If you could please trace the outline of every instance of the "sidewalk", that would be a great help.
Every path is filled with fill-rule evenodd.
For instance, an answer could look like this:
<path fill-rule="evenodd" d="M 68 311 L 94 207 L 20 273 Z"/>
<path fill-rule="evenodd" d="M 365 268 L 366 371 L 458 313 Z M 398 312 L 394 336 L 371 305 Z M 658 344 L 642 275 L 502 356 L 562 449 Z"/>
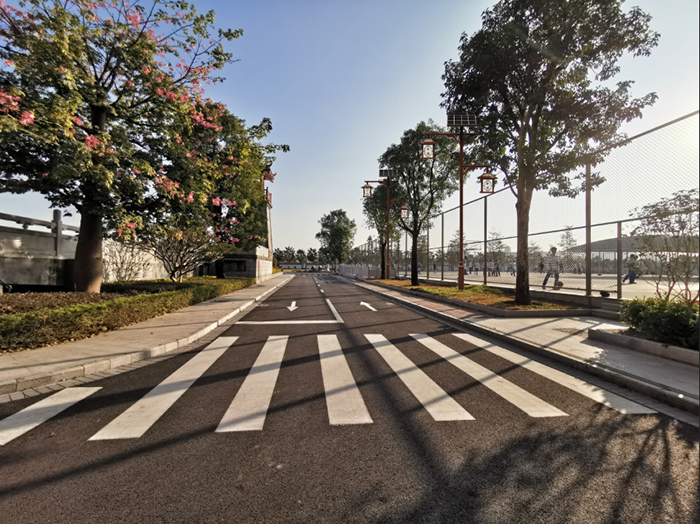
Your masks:
<path fill-rule="evenodd" d="M 251 306 L 290 280 L 292 276 L 279 273 L 275 277 L 265 282 L 198 304 L 136 324 L 91 338 L 52 346 L 0 355 L 0 403 L 23 398 L 37 394 L 35 388 L 46 388 L 64 380 L 77 379 L 165 354 L 189 345 Z"/>
<path fill-rule="evenodd" d="M 401 291 L 363 281 L 346 280 L 370 292 L 398 302 L 427 316 L 456 328 L 488 336 L 538 354 L 664 402 L 697 415 L 699 408 L 698 392 L 700 385 L 699 367 L 658 356 L 631 350 L 588 338 L 588 329 L 625 329 L 629 327 L 619 322 L 590 316 L 537 318 L 501 318 L 423 297 L 415 296 Z"/>

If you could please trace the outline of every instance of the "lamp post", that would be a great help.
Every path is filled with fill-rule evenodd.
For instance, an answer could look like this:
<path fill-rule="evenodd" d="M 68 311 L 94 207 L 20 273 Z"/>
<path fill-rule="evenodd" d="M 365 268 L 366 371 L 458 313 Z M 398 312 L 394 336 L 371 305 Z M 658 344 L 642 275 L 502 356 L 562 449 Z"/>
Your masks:
<path fill-rule="evenodd" d="M 457 140 L 460 148 L 459 194 L 460 205 L 459 220 L 459 254 L 458 277 L 458 289 L 464 290 L 464 267 L 463 244 L 463 185 L 464 169 L 487 168 L 491 167 L 487 165 L 472 165 L 464 166 L 463 154 L 464 138 L 469 137 L 477 136 L 477 133 L 471 132 L 465 132 L 465 128 L 476 127 L 476 116 L 471 114 L 447 114 L 447 127 L 455 127 L 459 128 L 459 132 L 446 133 L 425 133 L 426 139 L 421 142 L 421 158 L 425 160 L 434 160 L 434 156 L 436 143 L 428 137 L 435 136 L 448 136 Z"/>
<path fill-rule="evenodd" d="M 365 181 L 365 185 L 362 186 L 364 199 L 372 196 L 372 188 L 371 183 L 376 183 L 386 186 L 387 190 L 387 224 L 386 247 L 385 276 L 388 281 L 390 278 L 390 206 L 393 204 L 405 204 L 405 201 L 391 201 L 390 196 L 390 182 L 396 182 L 390 178 L 395 175 L 396 171 L 393 169 L 380 169 L 379 174 L 380 178 L 385 178 L 385 180 L 371 181 Z M 401 219 L 408 219 L 408 208 L 404 205 L 401 209 Z"/>

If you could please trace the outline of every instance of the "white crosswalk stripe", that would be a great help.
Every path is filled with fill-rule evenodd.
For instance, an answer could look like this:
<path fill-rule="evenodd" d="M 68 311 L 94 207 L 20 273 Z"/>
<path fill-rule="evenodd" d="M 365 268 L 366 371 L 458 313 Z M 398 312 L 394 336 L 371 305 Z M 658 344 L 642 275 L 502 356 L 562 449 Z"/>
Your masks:
<path fill-rule="evenodd" d="M 322 375 L 330 424 L 335 425 L 364 424 L 373 422 L 369 413 L 346 360 L 337 337 L 333 335 L 317 335 Z"/>
<path fill-rule="evenodd" d="M 364 334 L 367 339 L 430 414 L 436 421 L 475 420 L 472 416 L 427 375 L 383 336 L 378 334 Z"/>
<path fill-rule="evenodd" d="M 412 337 L 462 371 L 475 379 L 495 393 L 511 403 L 532 417 L 546 417 L 567 416 L 567 414 L 493 372 L 436 340 L 424 334 L 411 334 Z"/>
<path fill-rule="evenodd" d="M 113 421 L 89 439 L 90 441 L 101 440 L 136 438 L 141 437 L 189 388 L 239 337 L 220 337 L 196 355 Z"/>
<path fill-rule="evenodd" d="M 0 422 L 0 445 L 4 445 L 31 430 L 103 388 L 100 387 L 76 387 L 63 389 L 8 417 Z"/>
<path fill-rule="evenodd" d="M 287 344 L 288 336 L 270 336 L 253 366 L 217 428 L 215 432 L 255 431 L 262 430 L 269 407 Z"/>
<path fill-rule="evenodd" d="M 592 385 L 586 382 L 532 360 L 517 353 L 511 351 L 499 345 L 465 333 L 453 333 L 454 336 L 511 362 L 595 401 L 625 414 L 648 414 L 655 413 L 657 411 L 605 390 Z"/>

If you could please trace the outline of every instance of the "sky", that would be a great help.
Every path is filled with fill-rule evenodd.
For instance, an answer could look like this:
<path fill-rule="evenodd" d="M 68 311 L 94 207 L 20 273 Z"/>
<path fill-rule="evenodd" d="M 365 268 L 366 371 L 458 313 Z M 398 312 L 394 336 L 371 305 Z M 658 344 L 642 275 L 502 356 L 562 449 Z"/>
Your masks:
<path fill-rule="evenodd" d="M 431 2 L 412 0 L 278 0 L 214 1 L 192 0 L 199 12 L 215 10 L 217 27 L 243 29 L 243 36 L 225 45 L 237 61 L 224 68 L 225 83 L 207 87 L 206 96 L 227 104 L 230 111 L 251 125 L 270 117 L 274 128 L 267 142 L 290 145 L 290 153 L 280 153 L 271 169 L 278 175 L 269 188 L 273 195 L 272 224 L 274 247 L 318 248 L 319 218 L 335 209 L 343 209 L 357 224 L 356 244 L 362 244 L 373 232 L 364 227 L 361 188 L 365 180 L 377 180 L 379 156 L 408 129 L 427 119 L 446 124 L 445 110 L 440 107 L 445 61 L 458 59 L 458 45 L 462 33 L 472 34 L 481 27 L 481 13 L 495 2 L 476 0 L 438 0 Z M 625 11 L 636 5 L 652 16 L 651 27 L 662 35 L 650 57 L 622 57 L 620 79 L 635 80 L 631 93 L 636 97 L 655 91 L 660 99 L 644 112 L 643 118 L 625 125 L 621 130 L 631 136 L 699 109 L 699 9 L 697 0 L 638 0 L 622 4 Z M 52 211 L 43 196 L 0 194 L 0 212 L 51 221 Z M 465 184 L 465 201 L 478 197 L 478 187 L 473 175 Z M 443 203 L 446 209 L 458 205 L 456 194 Z M 79 225 L 78 215 L 64 219 L 67 224 Z"/>

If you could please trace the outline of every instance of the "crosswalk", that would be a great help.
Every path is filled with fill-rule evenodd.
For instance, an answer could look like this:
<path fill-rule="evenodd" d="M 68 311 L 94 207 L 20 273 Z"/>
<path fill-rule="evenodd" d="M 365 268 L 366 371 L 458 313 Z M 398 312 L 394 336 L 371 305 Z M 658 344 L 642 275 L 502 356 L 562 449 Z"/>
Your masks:
<path fill-rule="evenodd" d="M 238 341 L 238 336 L 221 336 L 211 343 L 91 437 L 90 441 L 141 438 L 169 410 L 208 369 Z M 216 429 L 216 433 L 263 431 L 289 341 L 288 335 L 273 335 L 268 338 Z M 329 423 L 335 426 L 370 424 L 375 422 L 369 411 L 337 336 L 333 334 L 317 335 L 319 361 Z M 364 334 L 365 339 L 435 421 L 474 421 L 475 417 L 388 339 L 380 334 Z M 438 340 L 425 334 L 410 334 L 424 348 L 447 362 L 494 394 L 533 418 L 569 416 L 565 412 Z M 652 414 L 654 410 L 537 362 L 495 343 L 464 333 L 453 333 L 451 338 L 458 346 L 462 340 L 587 398 L 625 414 Z M 98 391 L 101 387 L 71 387 L 57 392 L 0 421 L 0 447 L 25 434 Z"/>

